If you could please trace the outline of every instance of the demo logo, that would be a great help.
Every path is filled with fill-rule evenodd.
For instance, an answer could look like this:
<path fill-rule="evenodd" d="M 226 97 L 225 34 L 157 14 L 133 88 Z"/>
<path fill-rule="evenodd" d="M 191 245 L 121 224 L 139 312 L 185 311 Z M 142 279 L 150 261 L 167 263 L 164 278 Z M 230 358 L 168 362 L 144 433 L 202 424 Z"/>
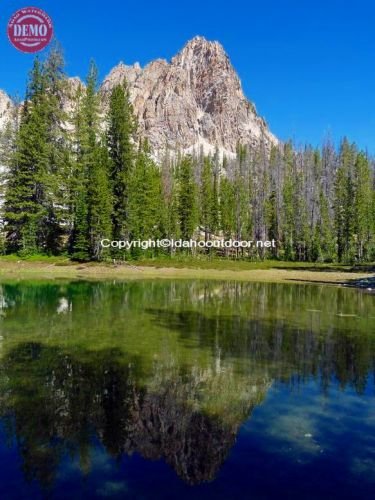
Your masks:
<path fill-rule="evenodd" d="M 8 23 L 7 31 L 10 42 L 19 50 L 26 53 L 34 53 L 42 50 L 50 43 L 53 33 L 53 27 L 52 20 L 45 11 L 35 7 L 27 7 L 20 9 L 13 14 Z"/>

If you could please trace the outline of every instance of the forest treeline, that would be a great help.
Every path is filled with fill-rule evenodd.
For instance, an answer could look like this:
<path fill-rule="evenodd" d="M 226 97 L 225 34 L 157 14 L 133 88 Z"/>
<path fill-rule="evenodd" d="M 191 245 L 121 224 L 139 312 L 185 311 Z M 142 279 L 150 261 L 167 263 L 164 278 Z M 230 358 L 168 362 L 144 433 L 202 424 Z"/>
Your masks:
<path fill-rule="evenodd" d="M 367 262 L 375 260 L 375 197 L 373 160 L 345 138 L 337 151 L 329 140 L 319 149 L 308 146 L 298 150 L 290 142 L 269 148 L 262 140 L 256 145 L 238 145 L 236 159 L 222 157 L 218 152 L 212 155 L 183 155 L 166 151 L 163 157 L 155 162 L 148 143 L 139 138 L 126 83 L 114 87 L 109 97 L 104 118 L 98 90 L 97 71 L 94 63 L 90 64 L 86 86 L 78 85 L 71 97 L 72 109 L 66 111 L 67 94 L 72 90 L 64 71 L 64 62 L 60 50 L 54 48 L 43 62 L 36 58 L 30 74 L 24 103 L 16 109 L 1 136 L 0 164 L 5 166 L 2 182 L 0 249 L 3 253 L 16 253 L 22 256 L 37 254 L 66 254 L 77 260 L 100 260 L 157 255 L 171 251 L 159 249 L 121 251 L 101 246 L 101 239 L 123 240 L 231 238 L 241 240 L 277 240 L 276 248 L 226 251 L 229 257 L 258 259 L 271 258 L 295 261 L 338 262 Z M 215 254 L 220 250 L 199 250 Z"/>

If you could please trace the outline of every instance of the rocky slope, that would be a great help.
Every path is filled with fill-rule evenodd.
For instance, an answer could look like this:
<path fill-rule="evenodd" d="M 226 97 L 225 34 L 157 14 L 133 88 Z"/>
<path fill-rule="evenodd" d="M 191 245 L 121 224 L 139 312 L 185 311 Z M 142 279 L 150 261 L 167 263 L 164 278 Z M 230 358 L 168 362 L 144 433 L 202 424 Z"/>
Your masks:
<path fill-rule="evenodd" d="M 185 47 L 169 63 L 161 59 L 152 62 L 142 69 L 138 63 L 128 67 L 121 63 L 113 69 L 105 79 L 101 87 L 101 93 L 105 101 L 112 87 L 126 78 L 130 86 L 130 93 L 141 131 L 147 137 L 155 150 L 162 150 L 167 146 L 189 151 L 203 146 L 206 151 L 212 151 L 217 147 L 230 154 L 235 153 L 237 143 L 256 144 L 263 138 L 267 145 L 278 143 L 277 138 L 269 131 L 265 122 L 257 113 L 254 106 L 244 95 L 240 81 L 223 48 L 218 42 L 211 42 L 201 37 L 196 37 L 187 43 Z"/>
<path fill-rule="evenodd" d="M 0 89 L 0 132 L 5 129 L 7 122 L 10 120 L 14 106 L 13 102 L 7 94 Z M 0 137 L 0 206 L 2 205 L 4 196 L 4 188 L 5 182 L 3 177 L 5 170 L 1 157 L 2 145 L 1 134 Z M 2 220 L 0 216 L 0 228 L 2 224 Z"/>
<path fill-rule="evenodd" d="M 4 91 L 0 90 L 0 130 L 3 130 L 7 122 L 11 115 L 11 112 L 14 106 L 10 98 Z"/>
<path fill-rule="evenodd" d="M 162 154 L 166 148 L 188 152 L 203 148 L 206 153 L 213 152 L 216 148 L 230 156 L 234 156 L 237 142 L 256 145 L 261 139 L 269 146 L 278 142 L 276 138 L 269 130 L 264 120 L 258 115 L 254 106 L 244 95 L 240 81 L 223 48 L 218 42 L 211 42 L 202 37 L 196 37 L 187 43 L 185 47 L 169 62 L 162 59 L 155 60 L 142 68 L 137 62 L 133 65 L 120 64 L 113 68 L 100 87 L 100 91 L 104 112 L 107 106 L 109 93 L 114 86 L 126 79 L 129 84 L 131 98 L 138 121 L 141 134 L 148 139 L 156 155 Z M 4 92 L 0 91 L 0 130 L 3 128 L 12 106 L 10 99 Z M 79 84 L 79 79 L 70 79 L 74 88 Z M 66 110 L 72 110 L 71 103 L 68 95 Z"/>

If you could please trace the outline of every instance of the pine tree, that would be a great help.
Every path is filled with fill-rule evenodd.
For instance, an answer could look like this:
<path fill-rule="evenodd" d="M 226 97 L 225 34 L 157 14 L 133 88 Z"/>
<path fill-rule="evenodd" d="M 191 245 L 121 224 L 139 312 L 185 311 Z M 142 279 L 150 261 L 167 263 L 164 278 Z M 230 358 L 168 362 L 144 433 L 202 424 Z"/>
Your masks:
<path fill-rule="evenodd" d="M 167 151 L 165 156 L 162 161 L 161 170 L 162 200 L 163 198 L 162 215 L 165 237 L 169 239 L 176 239 L 178 235 L 178 180 L 176 172 L 177 171 L 175 163 L 171 159 Z M 172 254 L 175 251 L 171 248 L 170 250 Z"/>
<path fill-rule="evenodd" d="M 272 145 L 270 153 L 268 166 L 269 184 L 269 191 L 266 195 L 265 206 L 265 221 L 268 240 L 273 240 L 278 241 L 280 237 L 280 187 L 280 165 L 282 161 L 280 157 L 280 152 L 278 147 Z M 277 245 L 271 249 L 273 258 L 278 258 L 279 245 Z"/>
<path fill-rule="evenodd" d="M 337 260 L 337 249 L 335 232 L 333 192 L 334 194 L 334 180 L 337 164 L 337 156 L 333 144 L 328 140 L 323 145 L 321 155 L 321 175 L 317 182 L 319 182 L 319 219 L 316 230 L 320 235 L 320 245 L 322 253 L 320 260 L 331 262 Z"/>
<path fill-rule="evenodd" d="M 283 236 L 284 258 L 287 260 L 295 260 L 295 250 L 294 246 L 295 242 L 295 218 L 296 214 L 295 197 L 295 163 L 293 149 L 291 143 L 287 143 L 284 147 L 284 179 L 282 189 L 283 204 L 282 209 L 283 222 L 282 227 Z"/>
<path fill-rule="evenodd" d="M 44 250 L 44 245 L 41 221 L 48 215 L 45 208 L 46 192 L 44 182 L 48 168 L 49 151 L 48 144 L 48 133 L 46 93 L 46 81 L 42 65 L 37 58 L 30 74 L 25 101 L 22 111 L 19 130 L 15 140 L 15 148 L 10 160 L 8 171 L 8 179 L 5 197 L 5 216 L 7 235 L 7 251 L 12 252 L 19 252 L 25 255 Z"/>
<path fill-rule="evenodd" d="M 64 104 L 68 90 L 68 82 L 64 70 L 65 65 L 62 50 L 56 42 L 52 47 L 48 56 L 43 65 L 43 71 L 46 81 L 47 130 L 48 134 L 48 167 L 43 183 L 45 187 L 46 195 L 45 205 L 46 215 L 44 222 L 45 252 L 50 253 L 59 253 L 63 245 L 65 236 L 64 231 L 68 216 L 68 192 L 67 185 L 71 170 L 71 162 L 70 145 L 66 128 L 68 117 L 64 109 Z"/>
<path fill-rule="evenodd" d="M 220 223 L 220 217 L 219 194 L 219 186 L 220 172 L 218 168 L 214 168 L 213 177 L 213 194 L 212 207 L 211 211 L 212 213 L 211 224 L 211 228 L 212 232 L 216 232 L 218 230 Z"/>
<path fill-rule="evenodd" d="M 82 176 L 75 190 L 74 196 L 75 194 L 73 213 L 73 225 L 71 234 L 70 251 L 72 258 L 81 261 L 86 261 L 90 259 L 89 225 L 88 210 L 87 178 L 86 180 Z"/>
<path fill-rule="evenodd" d="M 47 210 L 46 231 L 46 251 L 50 253 L 58 253 L 66 243 L 69 226 L 69 181 L 72 175 L 72 162 L 71 145 L 66 125 L 68 121 L 68 114 L 65 110 L 65 103 L 70 91 L 70 83 L 66 77 L 64 69 L 65 63 L 61 47 L 56 42 L 52 47 L 43 67 L 46 80 L 47 92 L 47 101 L 49 161 L 48 171 L 44 183 L 46 187 L 47 195 L 46 206 Z"/>
<path fill-rule="evenodd" d="M 220 213 L 221 229 L 226 239 L 230 238 L 234 235 L 236 221 L 235 212 L 235 188 L 233 183 L 226 176 L 221 179 L 220 188 Z"/>
<path fill-rule="evenodd" d="M 110 238 L 112 226 L 111 227 L 112 197 L 109 182 L 109 157 L 107 148 L 98 142 L 93 144 L 92 151 L 87 163 L 88 171 L 88 186 L 87 195 L 89 238 L 90 257 L 95 260 L 102 260 L 109 256 L 109 249 L 101 247 L 101 240 Z"/>
<path fill-rule="evenodd" d="M 88 192 L 87 188 L 88 178 L 84 163 L 86 147 L 86 126 L 83 108 L 83 101 L 85 97 L 86 91 L 83 86 L 78 85 L 74 97 L 72 124 L 73 130 L 71 139 L 73 156 L 73 174 L 69 180 L 68 191 L 69 189 L 69 211 L 71 215 L 70 220 L 69 254 L 75 259 L 84 261 L 89 260 L 90 256 L 88 213 Z"/>
<path fill-rule="evenodd" d="M 335 198 L 334 202 L 335 212 L 335 225 L 337 240 L 337 253 L 339 262 L 351 262 L 354 258 L 355 250 L 354 245 L 355 243 L 353 237 L 354 232 L 353 201 L 354 196 L 353 173 L 356 155 L 356 148 L 354 144 L 350 145 L 346 138 L 341 145 L 339 157 L 339 166 L 337 170 L 335 182 Z"/>
<path fill-rule="evenodd" d="M 18 129 L 18 116 L 19 110 L 18 103 L 15 104 L 10 117 L 5 124 L 4 129 L 0 131 L 0 208 L 0 253 L 6 253 L 6 233 L 4 215 L 4 203 L 8 177 L 8 170 L 11 166 L 16 144 L 15 142 Z"/>
<path fill-rule="evenodd" d="M 203 165 L 200 182 L 200 224 L 204 232 L 206 241 L 210 238 L 210 234 L 213 232 L 215 223 L 215 212 L 214 183 L 212 163 L 210 158 L 206 157 L 203 161 Z"/>
<path fill-rule="evenodd" d="M 128 88 L 125 81 L 122 85 L 118 85 L 114 87 L 110 95 L 109 108 L 107 119 L 108 124 L 107 141 L 111 161 L 110 164 L 110 184 L 112 192 L 113 200 L 112 222 L 113 228 L 113 239 L 118 240 L 127 238 L 129 234 L 129 226 L 128 222 L 129 214 L 129 181 L 133 168 L 136 155 L 134 147 L 134 137 L 136 130 L 136 123 L 130 101 Z"/>
<path fill-rule="evenodd" d="M 235 165 L 233 183 L 234 181 L 235 201 L 235 235 L 237 240 L 247 239 L 251 239 L 253 231 L 253 215 L 252 211 L 253 206 L 252 202 L 253 194 L 253 188 L 251 178 L 249 174 L 248 152 L 245 146 L 237 145 L 237 161 Z"/>
<path fill-rule="evenodd" d="M 189 156 L 182 159 L 178 167 L 178 217 L 180 237 L 184 240 L 188 240 L 192 237 L 197 226 L 198 221 L 196 193 L 196 186 L 194 176 L 192 158 Z"/>
<path fill-rule="evenodd" d="M 160 238 L 163 234 L 164 228 L 163 207 L 161 177 L 161 173 L 158 167 L 150 157 L 150 150 L 147 141 L 144 141 L 140 148 L 135 165 L 129 180 L 129 231 L 132 240 L 154 240 Z M 132 255 L 140 255 L 139 249 L 134 249 Z M 145 253 L 152 254 L 157 253 L 157 250 L 150 250 Z"/>
<path fill-rule="evenodd" d="M 21 252 L 27 254 L 37 252 L 58 253 L 61 249 L 62 224 L 64 220 L 64 197 L 64 168 L 67 163 L 68 147 L 64 125 L 66 118 L 62 105 L 66 79 L 64 73 L 64 63 L 61 51 L 57 46 L 53 46 L 46 60 L 42 63 L 36 58 L 31 72 L 16 138 L 14 150 L 9 161 L 9 168 L 6 198 L 6 214 L 8 242 L 8 250 Z"/>
<path fill-rule="evenodd" d="M 297 260 L 304 261 L 308 259 L 308 253 L 311 246 L 312 235 L 311 232 L 311 221 L 309 226 L 308 207 L 307 209 L 308 201 L 308 192 L 306 182 L 306 173 L 303 167 L 303 163 L 300 163 L 302 159 L 300 154 L 299 159 L 299 163 L 296 170 L 294 180 L 294 205 L 295 209 L 294 220 L 294 247 Z"/>
<path fill-rule="evenodd" d="M 265 220 L 267 229 L 268 239 L 277 241 L 278 237 L 278 222 L 277 199 L 276 190 L 272 189 L 266 201 L 265 208 Z M 277 257 L 277 247 L 272 248 L 272 253 L 273 257 Z"/>
<path fill-rule="evenodd" d="M 372 186 L 373 180 L 368 159 L 364 153 L 360 152 L 357 156 L 354 167 L 354 198 L 353 202 L 354 208 L 354 225 L 356 248 L 356 256 L 359 261 L 363 261 L 368 259 L 371 253 L 371 249 L 373 242 L 374 235 L 372 231 L 373 226 L 372 201 Z"/>
<path fill-rule="evenodd" d="M 97 70 L 95 65 L 92 61 L 87 78 L 87 85 L 83 96 L 79 99 L 76 117 L 76 124 L 78 128 L 76 134 L 77 141 L 76 166 L 77 179 L 74 206 L 74 221 L 71 245 L 71 251 L 72 257 L 82 261 L 90 259 L 101 260 L 106 257 L 108 251 L 101 246 L 101 239 L 110 238 L 111 230 L 112 197 L 109 182 L 109 158 L 107 148 L 103 145 L 103 141 L 100 136 L 99 121 L 99 102 L 96 90 L 97 82 Z"/>

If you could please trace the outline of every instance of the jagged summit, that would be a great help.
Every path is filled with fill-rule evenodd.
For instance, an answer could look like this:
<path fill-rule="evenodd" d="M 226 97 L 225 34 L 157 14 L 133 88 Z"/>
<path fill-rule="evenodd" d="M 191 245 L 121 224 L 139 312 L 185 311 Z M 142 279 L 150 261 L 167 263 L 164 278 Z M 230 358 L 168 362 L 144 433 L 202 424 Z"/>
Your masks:
<path fill-rule="evenodd" d="M 141 134 L 148 139 L 156 155 L 162 154 L 166 148 L 189 152 L 202 148 L 207 152 L 212 152 L 217 148 L 227 155 L 234 155 L 238 143 L 257 145 L 262 139 L 269 146 L 278 142 L 276 138 L 269 130 L 265 122 L 257 113 L 255 107 L 244 95 L 240 80 L 221 44 L 216 41 L 209 41 L 201 36 L 195 36 L 169 62 L 163 59 L 157 59 L 142 67 L 137 63 L 130 65 L 121 62 L 111 70 L 102 83 L 100 90 L 104 111 L 108 103 L 108 96 L 112 88 L 126 79 L 129 85 L 130 95 Z M 0 127 L 5 120 L 9 106 L 9 99 L 5 94 L 0 92 Z M 80 84 L 79 79 L 75 78 L 70 80 L 73 88 Z M 65 109 L 71 110 L 69 101 Z"/>
<path fill-rule="evenodd" d="M 265 122 L 257 113 L 254 105 L 244 97 L 240 81 L 222 45 L 216 41 L 209 41 L 200 35 L 190 40 L 170 62 L 163 59 L 158 59 L 141 68 L 140 64 L 128 65 L 121 63 L 114 68 L 104 80 L 101 89 L 104 102 L 111 88 L 125 79 L 129 82 L 131 98 L 142 134 L 147 136 L 155 151 L 162 151 L 167 147 L 190 151 L 202 146 L 207 153 L 217 148 L 232 156 L 235 152 L 237 143 L 256 144 L 262 139 L 269 145 L 278 143 L 276 137 L 271 134 Z"/>
<path fill-rule="evenodd" d="M 172 58 L 172 63 L 175 59 L 183 57 L 193 52 L 195 55 L 202 54 L 208 56 L 214 54 L 218 55 L 220 54 L 228 59 L 228 57 L 222 45 L 217 41 L 208 41 L 205 37 L 198 35 L 188 41 L 180 51 L 177 55 Z"/>

